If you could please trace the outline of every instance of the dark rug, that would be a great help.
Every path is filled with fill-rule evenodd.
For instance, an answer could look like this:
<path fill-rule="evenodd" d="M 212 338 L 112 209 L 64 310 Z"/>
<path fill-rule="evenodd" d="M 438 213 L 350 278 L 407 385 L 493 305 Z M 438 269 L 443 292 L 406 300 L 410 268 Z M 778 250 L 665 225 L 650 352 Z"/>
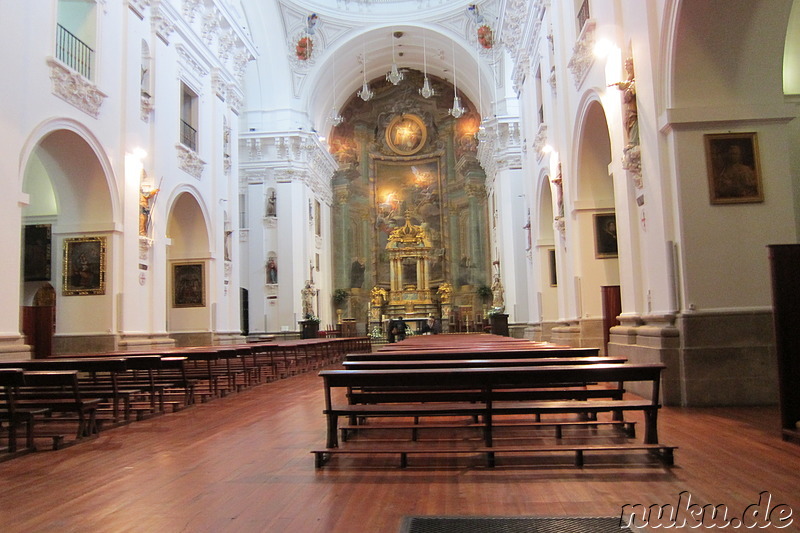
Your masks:
<path fill-rule="evenodd" d="M 615 533 L 641 531 L 631 529 L 620 523 L 620 517 L 464 517 L 442 516 L 410 516 L 404 518 L 401 526 L 400 533 Z"/>

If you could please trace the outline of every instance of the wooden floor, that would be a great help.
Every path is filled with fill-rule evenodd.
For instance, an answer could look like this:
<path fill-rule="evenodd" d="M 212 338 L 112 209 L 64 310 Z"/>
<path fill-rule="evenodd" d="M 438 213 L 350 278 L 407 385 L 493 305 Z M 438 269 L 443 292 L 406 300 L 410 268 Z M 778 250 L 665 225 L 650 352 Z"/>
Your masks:
<path fill-rule="evenodd" d="M 32 454 L 0 464 L 0 529 L 4 532 L 367 532 L 396 532 L 404 515 L 460 515 L 619 516 L 622 504 L 676 504 L 680 493 L 687 490 L 695 503 L 725 504 L 735 516 L 759 500 L 759 493 L 769 490 L 774 504 L 788 504 L 794 511 L 794 523 L 781 531 L 800 531 L 800 447 L 780 440 L 776 408 L 717 409 L 663 409 L 660 421 L 660 441 L 679 446 L 671 470 L 635 455 L 627 464 L 589 455 L 582 470 L 572 466 L 570 456 L 498 459 L 498 467 L 488 470 L 477 456 L 410 459 L 410 468 L 399 470 L 396 457 L 336 457 L 325 469 L 315 470 L 310 450 L 324 446 L 325 434 L 321 381 L 314 373 L 282 380 L 172 414 L 103 432 L 97 439 L 58 451 Z"/>

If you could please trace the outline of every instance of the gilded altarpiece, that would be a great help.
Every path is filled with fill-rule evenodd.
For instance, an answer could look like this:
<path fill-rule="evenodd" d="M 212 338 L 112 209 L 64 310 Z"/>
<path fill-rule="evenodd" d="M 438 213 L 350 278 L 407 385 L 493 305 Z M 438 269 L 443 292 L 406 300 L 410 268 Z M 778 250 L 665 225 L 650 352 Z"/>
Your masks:
<path fill-rule="evenodd" d="M 488 250 L 488 217 L 484 185 L 485 175 L 476 159 L 478 115 L 471 103 L 461 95 L 469 111 L 458 120 L 448 115 L 448 106 L 453 100 L 453 87 L 440 79 L 433 83 L 440 97 L 423 100 L 416 89 L 423 83 L 421 73 L 411 71 L 397 87 L 374 79 L 371 83 L 376 96 L 368 103 L 353 97 L 342 111 L 346 122 L 334 128 L 330 136 L 331 151 L 340 165 L 332 181 L 335 200 L 333 216 L 334 287 L 347 289 L 351 294 L 344 314 L 357 320 L 379 323 L 387 316 L 401 314 L 413 320 L 433 314 L 447 320 L 451 310 L 472 313 L 477 310 L 476 289 L 490 280 L 490 260 Z"/>

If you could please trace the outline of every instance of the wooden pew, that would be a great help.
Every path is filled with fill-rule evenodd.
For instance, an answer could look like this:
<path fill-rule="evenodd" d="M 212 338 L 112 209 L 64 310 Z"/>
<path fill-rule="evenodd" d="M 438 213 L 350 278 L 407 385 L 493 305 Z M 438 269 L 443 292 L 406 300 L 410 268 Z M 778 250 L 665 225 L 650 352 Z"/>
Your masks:
<path fill-rule="evenodd" d="M 529 350 L 523 349 L 489 350 L 454 349 L 435 349 L 407 351 L 361 353 L 347 354 L 346 361 L 386 361 L 409 360 L 442 360 L 453 359 L 457 360 L 472 359 L 511 359 L 534 358 L 571 357 L 598 357 L 599 350 L 595 348 L 550 348 Z"/>
<path fill-rule="evenodd" d="M 50 412 L 45 408 L 32 408 L 28 409 L 18 406 L 19 388 L 25 384 L 22 368 L 6 368 L 0 370 L 0 389 L 2 389 L 2 396 L 0 400 L 0 426 L 5 426 L 8 444 L 7 451 L 15 456 L 23 452 L 35 451 L 34 436 L 34 424 L 36 416 L 44 416 Z M 24 449 L 20 449 L 17 439 L 17 430 L 24 428 L 26 437 Z"/>
<path fill-rule="evenodd" d="M 672 448 L 658 442 L 657 419 L 660 375 L 664 364 L 593 364 L 522 367 L 421 369 L 411 370 L 323 370 L 319 374 L 324 380 L 325 412 L 327 419 L 327 447 L 323 450 L 314 450 L 316 465 L 321 467 L 333 453 L 349 453 L 347 447 L 340 450 L 338 440 L 338 417 L 343 416 L 371 417 L 462 416 L 481 417 L 483 421 L 484 445 L 481 452 L 486 454 L 488 466 L 493 466 L 496 452 L 544 451 L 542 447 L 531 446 L 508 449 L 493 446 L 492 430 L 494 417 L 500 415 L 534 414 L 575 414 L 634 411 L 643 412 L 645 420 L 644 443 L 605 444 L 602 448 L 590 445 L 572 446 L 555 446 L 556 450 L 569 450 L 576 454 L 576 464 L 582 464 L 584 451 L 627 450 L 647 450 L 654 453 L 666 464 L 672 464 Z M 618 399 L 577 401 L 572 400 L 498 401 L 498 392 L 535 387 L 549 387 L 567 383 L 615 383 L 641 380 L 651 385 L 651 399 L 635 400 Z M 410 388 L 435 390 L 448 389 L 481 390 L 483 401 L 463 401 L 463 397 L 455 395 L 452 402 L 421 403 L 417 402 L 373 404 L 333 404 L 332 389 L 373 388 L 387 390 L 393 387 L 401 391 Z M 425 453 L 425 446 L 382 450 L 378 447 L 368 448 L 375 452 L 400 454 L 403 464 L 408 453 Z M 465 450 L 449 449 L 456 454 Z"/>
<path fill-rule="evenodd" d="M 48 409 L 52 415 L 37 418 L 36 437 L 43 436 L 54 438 L 54 448 L 60 447 L 64 442 L 57 437 L 63 437 L 68 427 L 74 428 L 75 442 L 97 434 L 96 411 L 101 399 L 81 397 L 77 371 L 24 371 L 24 385 L 20 387 L 17 405 L 24 408 Z M 39 431 L 44 426 L 55 427 L 48 431 Z"/>

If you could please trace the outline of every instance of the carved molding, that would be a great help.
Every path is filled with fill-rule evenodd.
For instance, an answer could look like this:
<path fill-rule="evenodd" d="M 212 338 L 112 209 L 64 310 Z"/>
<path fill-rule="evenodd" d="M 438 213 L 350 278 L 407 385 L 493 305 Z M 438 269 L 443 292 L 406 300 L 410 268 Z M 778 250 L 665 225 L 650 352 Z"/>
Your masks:
<path fill-rule="evenodd" d="M 202 0 L 183 0 L 182 10 L 183 16 L 187 21 L 189 23 L 194 22 L 195 16 L 200 12 Z"/>
<path fill-rule="evenodd" d="M 538 159 L 541 159 L 543 155 L 543 150 L 548 140 L 548 135 L 547 133 L 548 129 L 546 124 L 541 123 L 535 139 L 532 146 L 535 152 Z"/>
<path fill-rule="evenodd" d="M 573 54 L 567 66 L 573 74 L 575 88 L 579 89 L 592 65 L 594 62 L 594 55 L 593 50 L 595 42 L 595 32 L 596 22 L 590 18 L 585 24 L 580 36 L 573 49 Z"/>
<path fill-rule="evenodd" d="M 623 151 L 622 167 L 629 173 L 636 189 L 642 190 L 643 186 L 642 171 L 641 152 L 640 145 L 636 144 L 629 144 Z"/>
<path fill-rule="evenodd" d="M 149 122 L 149 118 L 154 109 L 153 97 L 145 93 L 141 94 L 140 104 L 141 120 L 145 122 Z"/>
<path fill-rule="evenodd" d="M 169 39 L 171 35 L 175 30 L 175 22 L 167 16 L 167 13 L 160 4 L 153 7 L 151 15 L 151 25 L 154 32 L 165 44 L 169 44 Z"/>
<path fill-rule="evenodd" d="M 177 144 L 176 148 L 179 161 L 179 168 L 197 179 L 201 179 L 204 168 L 206 163 L 200 159 L 197 153 L 181 144 Z"/>
<path fill-rule="evenodd" d="M 76 72 L 68 68 L 53 58 L 48 58 L 47 62 L 50 67 L 50 77 L 52 81 L 54 94 L 94 118 L 98 117 L 102 105 L 107 95 L 99 90 L 96 85 Z"/>
<path fill-rule="evenodd" d="M 181 64 L 188 65 L 199 77 L 204 77 L 209 74 L 209 70 L 203 65 L 182 45 L 176 45 L 176 50 L 181 60 Z"/>
<path fill-rule="evenodd" d="M 131 10 L 141 19 L 143 19 L 145 9 L 149 8 L 152 0 L 128 0 L 128 5 Z"/>

